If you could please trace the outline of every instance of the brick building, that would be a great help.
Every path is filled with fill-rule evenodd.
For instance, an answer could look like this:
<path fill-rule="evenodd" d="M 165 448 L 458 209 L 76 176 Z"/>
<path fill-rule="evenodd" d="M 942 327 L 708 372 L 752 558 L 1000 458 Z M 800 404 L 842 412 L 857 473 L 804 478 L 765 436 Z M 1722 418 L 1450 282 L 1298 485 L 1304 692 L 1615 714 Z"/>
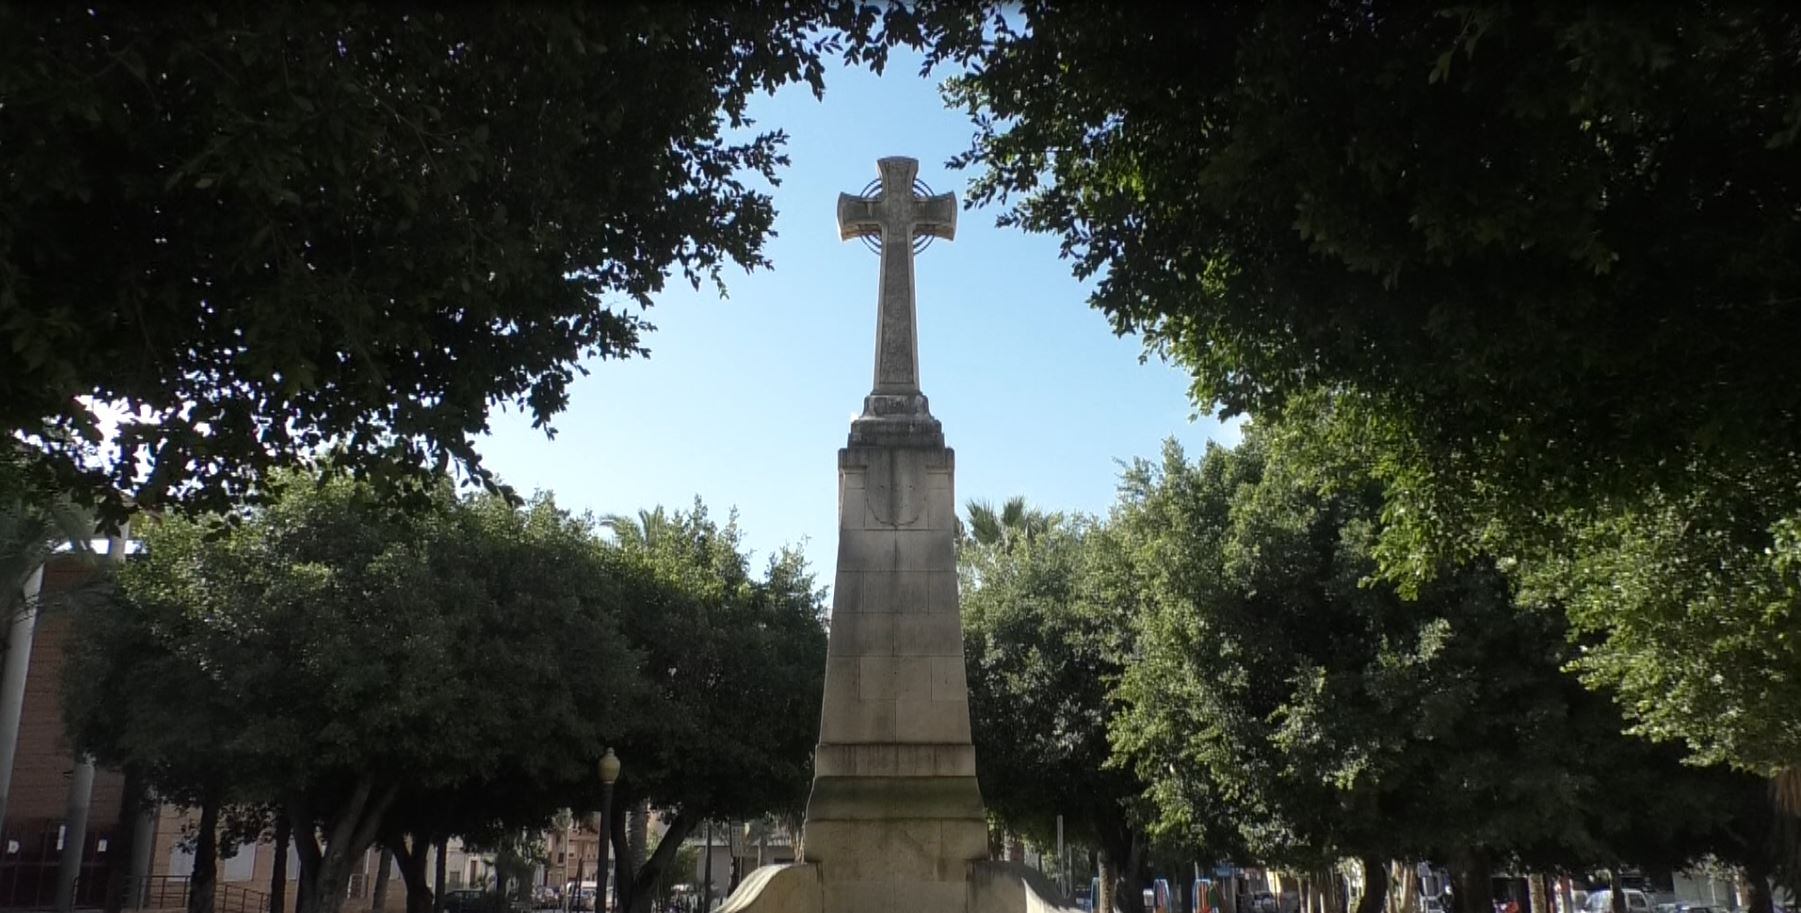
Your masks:
<path fill-rule="evenodd" d="M 90 573 L 84 563 L 67 555 L 54 557 L 46 566 L 42 588 L 46 610 L 40 613 L 32 643 L 21 714 L 18 744 L 4 822 L 0 828 L 0 907 L 49 907 L 55 896 L 56 874 L 62 852 L 65 824 L 76 761 L 64 738 L 60 692 L 63 658 L 72 620 L 67 612 L 57 610 L 55 596 L 77 587 Z M 76 895 L 77 905 L 98 904 L 118 827 L 123 781 L 117 772 L 97 770 L 94 777 L 87 822 L 83 868 Z"/>

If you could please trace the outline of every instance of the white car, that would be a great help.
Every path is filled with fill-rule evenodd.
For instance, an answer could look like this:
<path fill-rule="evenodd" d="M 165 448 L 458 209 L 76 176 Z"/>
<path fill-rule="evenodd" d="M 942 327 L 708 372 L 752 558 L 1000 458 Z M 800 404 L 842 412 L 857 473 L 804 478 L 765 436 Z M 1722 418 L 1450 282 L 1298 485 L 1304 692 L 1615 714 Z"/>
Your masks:
<path fill-rule="evenodd" d="M 1612 890 L 1602 889 L 1588 893 L 1586 908 L 1589 913 L 1612 913 Z M 1643 891 L 1625 888 L 1626 913 L 1652 913 L 1652 905 L 1649 898 Z"/>

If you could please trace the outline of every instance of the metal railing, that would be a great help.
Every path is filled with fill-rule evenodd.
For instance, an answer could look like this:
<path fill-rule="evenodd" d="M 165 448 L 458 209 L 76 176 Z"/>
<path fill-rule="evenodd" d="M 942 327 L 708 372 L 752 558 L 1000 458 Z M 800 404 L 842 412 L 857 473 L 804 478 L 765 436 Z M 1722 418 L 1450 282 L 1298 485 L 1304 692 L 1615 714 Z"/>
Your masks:
<path fill-rule="evenodd" d="M 128 892 L 128 897 L 135 899 L 135 904 L 129 909 L 160 909 L 183 908 L 187 907 L 191 885 L 189 876 L 165 876 L 146 876 L 135 883 L 136 890 Z M 253 890 L 233 883 L 214 882 L 214 913 L 268 913 L 269 896 L 266 892 Z"/>

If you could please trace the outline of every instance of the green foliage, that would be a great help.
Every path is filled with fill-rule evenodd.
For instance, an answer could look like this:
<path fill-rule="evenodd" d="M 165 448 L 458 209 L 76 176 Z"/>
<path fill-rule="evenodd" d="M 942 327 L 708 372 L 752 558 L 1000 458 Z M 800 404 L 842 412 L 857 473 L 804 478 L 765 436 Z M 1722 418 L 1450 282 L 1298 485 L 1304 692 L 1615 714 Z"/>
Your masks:
<path fill-rule="evenodd" d="M 335 446 L 345 464 L 378 478 L 424 478 L 449 464 L 490 485 L 474 447 L 494 403 L 520 406 L 541 426 L 564 408 L 579 358 L 642 355 L 643 314 L 669 275 L 717 282 L 726 263 L 758 267 L 773 215 L 769 196 L 746 180 L 772 179 L 783 158 L 780 131 L 753 132 L 744 112 L 750 96 L 800 79 L 820 91 L 827 22 L 849 22 L 846 3 L 819 2 L 412 9 L 365 3 L 245 8 L 6 4 L 0 14 L 0 134 L 14 139 L 0 148 L 0 333 L 10 345 L 0 376 L 0 428 L 28 438 L 57 487 L 110 497 L 114 487 L 151 506 L 172 499 L 218 509 L 260 489 L 267 468 Z M 82 397 L 128 412 L 104 469 L 86 468 L 103 433 Z"/>
<path fill-rule="evenodd" d="M 1382 490 L 1365 477 L 1341 477 L 1322 495 L 1319 468 L 1273 451 L 1259 426 L 1236 451 L 1214 448 L 1193 464 L 1172 443 L 1160 464 L 1136 463 L 1114 518 L 1144 597 L 1137 658 L 1125 671 L 1119 693 L 1125 709 L 1113 724 L 1114 747 L 1146 781 L 1164 831 L 1234 825 L 1252 858 L 1309 868 L 1347 857 L 1456 859 L 1474 848 L 1561 866 L 1625 860 L 1671 866 L 1719 848 L 1728 805 L 1757 785 L 1746 778 L 1684 769 L 1670 752 L 1623 736 L 1618 712 L 1561 671 L 1572 654 L 1560 614 L 1514 610 L 1511 587 L 1492 565 L 1473 563 L 1444 570 L 1409 598 L 1376 578 Z"/>
<path fill-rule="evenodd" d="M 585 518 L 572 518 L 543 496 L 517 508 L 496 494 L 456 499 L 448 482 L 436 486 L 425 509 L 398 510 L 373 487 L 344 477 L 280 474 L 270 501 L 233 519 L 172 517 L 146 532 L 145 554 L 123 574 L 124 598 L 82 614 L 67 670 L 65 708 L 71 740 L 106 763 L 142 769 L 161 794 L 193 801 L 209 796 L 276 805 L 297 821 L 324 824 L 327 855 L 379 838 L 393 848 L 453 835 L 503 847 L 523 828 L 543 827 L 561 807 L 598 807 L 595 760 L 610 746 L 625 760 L 614 809 L 645 799 L 674 814 L 671 846 L 636 877 L 652 886 L 688 827 L 709 815 L 743 817 L 800 806 L 808 784 L 825 652 L 820 596 L 798 552 L 779 553 L 761 578 L 750 575 L 736 524 L 716 525 L 699 504 L 691 513 L 650 512 L 636 540 L 608 544 Z M 330 894 L 330 857 L 319 877 Z"/>
<path fill-rule="evenodd" d="M 1582 667 L 1594 683 L 1613 686 L 1646 734 L 1687 740 L 1701 759 L 1723 758 L 1763 772 L 1797 764 L 1801 706 L 1791 687 L 1800 632 L 1792 529 L 1801 524 L 1801 362 L 1791 355 L 1801 331 L 1801 181 L 1801 20 L 1793 9 L 1710 4 L 1642 8 L 1473 4 L 1212 5 L 1183 10 L 1034 1 L 1022 4 L 923 2 L 889 13 L 883 39 L 925 43 L 934 57 L 970 65 L 949 91 L 975 118 L 973 202 L 1010 202 L 1002 222 L 1058 236 L 1078 276 L 1096 277 L 1093 305 L 1193 372 L 1196 402 L 1273 420 L 1329 393 L 1342 423 L 1337 434 L 1391 491 L 1378 552 L 1385 575 L 1414 587 L 1446 561 L 1498 554 L 1531 576 L 1533 590 L 1569 599 L 1582 630 L 1607 634 L 1607 645 Z M 1750 623 L 1717 646 L 1704 635 Z"/>
<path fill-rule="evenodd" d="M 77 554 L 92 558 L 91 539 L 97 530 L 93 516 L 66 496 L 46 492 L 36 487 L 10 448 L 0 445 L 0 623 L 6 623 L 18 613 L 31 608 L 24 603 L 24 586 L 58 548 L 66 547 Z"/>
<path fill-rule="evenodd" d="M 976 537 L 959 548 L 961 604 L 972 726 L 983 796 L 989 810 L 1011 828 L 1045 845 L 1053 841 L 1056 815 L 1064 815 L 1070 838 L 1097 842 L 1123 860 L 1131 838 L 1128 811 L 1142 787 L 1131 773 L 1106 767 L 1110 754 L 1105 725 L 1116 709 L 1110 693 L 1132 644 L 1127 620 L 1111 604 L 1095 599 L 1092 567 L 1098 560 L 1098 532 L 1089 521 L 1057 518 L 1036 526 L 1032 538 L 984 537 L 979 503 L 971 502 L 971 527 Z"/>
<path fill-rule="evenodd" d="M 122 573 L 124 599 L 82 614 L 66 680 L 65 708 L 73 740 L 105 763 L 145 765 L 160 792 L 226 786 L 240 797 L 276 802 L 296 793 L 333 793 L 358 778 L 373 777 L 376 790 L 431 790 L 483 782 L 504 773 L 531 781 L 569 782 L 585 776 L 603 730 L 620 725 L 606 697 L 630 688 L 633 659 L 618 635 L 612 610 L 623 598 L 582 526 L 542 498 L 517 511 L 494 495 L 458 502 L 441 488 L 428 512 L 400 515 L 354 482 L 279 478 L 274 501 L 225 528 L 204 519 L 169 518 L 144 532 L 145 555 Z"/>
<path fill-rule="evenodd" d="M 1768 468 L 1758 468 L 1736 483 L 1722 479 L 1710 492 L 1673 495 L 1658 489 L 1635 501 L 1584 514 L 1567 514 L 1562 530 L 1567 546 L 1522 565 L 1530 599 L 1566 603 L 1573 621 L 1584 630 L 1604 634 L 1573 665 L 1593 682 L 1613 687 L 1637 723 L 1634 730 L 1660 740 L 1684 740 L 1702 761 L 1731 762 L 1767 772 L 1793 766 L 1801 753 L 1801 615 L 1801 511 L 1761 528 L 1768 516 L 1759 502 L 1770 488 L 1793 486 L 1793 479 L 1775 480 Z"/>
<path fill-rule="evenodd" d="M 1061 513 L 1048 513 L 1029 507 L 1023 495 L 1008 498 L 998 511 L 991 503 L 979 499 L 968 502 L 966 508 L 969 519 L 967 530 L 967 539 L 977 545 L 1016 548 L 1048 533 L 1064 520 Z"/>
<path fill-rule="evenodd" d="M 610 520 L 619 541 L 613 548 L 638 595 L 621 619 L 623 635 L 640 653 L 643 684 L 613 745 L 624 763 L 617 802 L 628 806 L 638 796 L 682 815 L 690 826 L 706 818 L 745 818 L 802 807 L 811 781 L 811 752 L 816 739 L 826 653 L 822 596 L 798 551 L 784 550 L 772 557 L 761 580 L 751 574 L 735 521 L 717 525 L 698 501 L 690 512 L 644 511 L 637 525 Z"/>

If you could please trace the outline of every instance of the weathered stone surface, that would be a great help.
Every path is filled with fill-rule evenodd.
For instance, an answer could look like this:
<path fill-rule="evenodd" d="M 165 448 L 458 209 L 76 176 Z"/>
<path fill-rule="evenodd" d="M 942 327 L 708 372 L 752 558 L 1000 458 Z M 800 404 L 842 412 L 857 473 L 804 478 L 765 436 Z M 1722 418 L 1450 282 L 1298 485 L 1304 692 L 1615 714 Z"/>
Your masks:
<path fill-rule="evenodd" d="M 999 861 L 983 861 L 970 864 L 968 877 L 969 895 L 967 910 L 971 913 L 1001 913 L 1069 913 L 1079 908 L 1061 899 L 1055 887 L 1040 873 L 1019 864 Z"/>
<path fill-rule="evenodd" d="M 882 270 L 875 384 L 839 458 L 839 544 L 819 741 L 805 827 L 806 864 L 753 872 L 724 908 L 731 913 L 976 913 L 1060 910 L 1043 899 L 1049 894 L 1012 868 L 989 868 L 985 810 L 976 780 L 957 593 L 954 457 L 919 391 L 911 242 L 920 232 L 949 238 L 956 212 L 951 197 L 916 197 L 911 189 L 917 164 L 909 159 L 883 159 L 880 197 L 842 197 L 838 212 L 845 237 L 872 233 L 881 236 Z"/>
<path fill-rule="evenodd" d="M 818 867 L 802 863 L 764 866 L 754 870 L 742 880 L 738 888 L 720 909 L 719 913 L 822 913 L 821 886 Z"/>

